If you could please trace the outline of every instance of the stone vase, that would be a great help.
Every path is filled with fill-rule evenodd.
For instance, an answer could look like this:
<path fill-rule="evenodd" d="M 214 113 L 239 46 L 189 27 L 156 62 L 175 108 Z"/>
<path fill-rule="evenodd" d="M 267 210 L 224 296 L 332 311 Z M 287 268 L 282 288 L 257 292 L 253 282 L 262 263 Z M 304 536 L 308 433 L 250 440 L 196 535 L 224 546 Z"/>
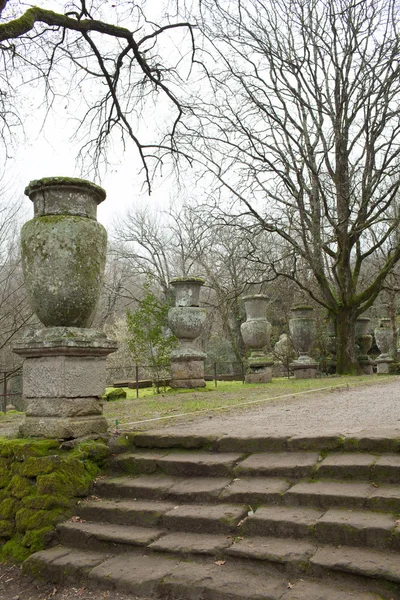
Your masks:
<path fill-rule="evenodd" d="M 377 374 L 385 374 L 389 373 L 390 365 L 393 361 L 389 353 L 393 342 L 393 333 L 390 318 L 381 318 L 378 327 L 374 331 L 376 343 L 381 353 L 376 360 L 377 364 Z"/>
<path fill-rule="evenodd" d="M 105 191 L 97 185 L 79 179 L 55 177 L 31 182 L 25 191 L 34 204 L 34 218 L 22 227 L 22 258 L 25 281 L 32 307 L 45 327 L 28 329 L 13 345 L 13 351 L 25 359 L 23 365 L 23 393 L 26 404 L 26 417 L 20 429 L 21 436 L 67 439 L 74 439 L 90 435 L 95 437 L 106 432 L 108 425 L 102 413 L 102 396 L 105 392 L 106 374 L 106 356 L 117 349 L 116 343 L 101 332 L 89 328 L 98 300 L 105 266 L 107 237 L 105 229 L 96 220 L 97 205 L 105 199 Z"/>
<path fill-rule="evenodd" d="M 373 374 L 373 362 L 368 355 L 368 352 L 372 346 L 373 338 L 368 332 L 371 319 L 367 317 L 359 317 L 356 319 L 355 330 L 356 343 L 357 343 L 359 350 L 358 361 L 362 369 L 365 374 Z"/>
<path fill-rule="evenodd" d="M 105 199 L 105 191 L 100 187 L 88 181 L 70 178 L 54 177 L 31 182 L 25 191 L 34 204 L 34 218 L 23 225 L 21 233 L 22 262 L 25 281 L 32 308 L 42 323 L 48 327 L 58 326 L 79 327 L 85 328 L 90 326 L 99 297 L 106 259 L 107 237 L 105 229 L 96 219 L 97 205 Z"/>
<path fill-rule="evenodd" d="M 290 364 L 296 378 L 310 378 L 316 376 L 317 367 L 317 363 L 309 356 L 313 342 L 315 337 L 316 329 L 315 319 L 313 315 L 314 309 L 310 306 L 297 306 L 291 309 L 292 316 L 289 322 L 289 330 L 293 344 L 299 355 L 298 359 Z"/>
<path fill-rule="evenodd" d="M 264 383 L 271 380 L 273 360 L 265 354 L 265 348 L 270 345 L 271 326 L 266 317 L 266 313 L 268 296 L 260 294 L 246 296 L 242 298 L 244 304 L 246 315 L 246 321 L 241 326 L 241 332 L 244 343 L 251 353 L 248 359 L 248 364 L 249 368 L 246 377 L 246 382 L 251 383 Z"/>
<path fill-rule="evenodd" d="M 205 283 L 204 279 L 196 277 L 174 278 L 169 284 L 175 289 L 175 306 L 170 309 L 168 315 L 168 321 L 170 329 L 179 341 L 179 346 L 171 354 L 171 388 L 192 388 L 205 386 L 204 371 L 204 360 L 206 356 L 198 346 L 196 342 L 203 330 L 206 319 L 206 310 L 199 306 L 200 289 Z"/>

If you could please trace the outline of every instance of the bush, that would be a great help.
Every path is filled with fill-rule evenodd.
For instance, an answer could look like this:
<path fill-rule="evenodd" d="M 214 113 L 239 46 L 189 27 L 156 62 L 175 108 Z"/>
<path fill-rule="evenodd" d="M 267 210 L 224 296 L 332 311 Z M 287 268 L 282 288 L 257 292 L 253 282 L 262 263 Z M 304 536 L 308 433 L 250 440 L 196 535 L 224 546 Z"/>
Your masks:
<path fill-rule="evenodd" d="M 107 391 L 103 398 L 108 401 L 113 401 L 122 399 L 126 399 L 127 395 L 126 391 L 124 389 L 120 388 L 115 388 L 108 392 Z"/>

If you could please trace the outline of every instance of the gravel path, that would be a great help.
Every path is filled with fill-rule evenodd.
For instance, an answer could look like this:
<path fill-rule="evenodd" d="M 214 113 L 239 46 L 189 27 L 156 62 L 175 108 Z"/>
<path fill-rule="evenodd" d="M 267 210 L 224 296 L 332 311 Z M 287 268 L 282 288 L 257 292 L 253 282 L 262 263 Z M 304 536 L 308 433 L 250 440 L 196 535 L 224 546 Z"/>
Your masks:
<path fill-rule="evenodd" d="M 348 435 L 363 431 L 378 431 L 391 436 L 400 432 L 400 377 L 390 381 L 381 380 L 375 384 L 348 389 L 344 387 L 324 392 L 309 392 L 288 396 L 229 412 L 216 411 L 212 417 L 198 418 L 167 428 L 162 431 L 204 435 L 222 434 L 244 437 L 248 435 L 304 435 L 339 434 Z"/>

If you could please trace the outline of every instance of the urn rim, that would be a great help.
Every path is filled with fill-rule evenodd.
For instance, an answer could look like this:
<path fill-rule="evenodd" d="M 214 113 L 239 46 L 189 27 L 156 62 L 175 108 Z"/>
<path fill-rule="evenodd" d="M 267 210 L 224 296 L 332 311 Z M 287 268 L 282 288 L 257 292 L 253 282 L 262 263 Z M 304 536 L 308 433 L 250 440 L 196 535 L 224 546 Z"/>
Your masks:
<path fill-rule="evenodd" d="M 172 278 L 169 282 L 171 286 L 175 286 L 180 284 L 195 283 L 199 284 L 201 286 L 205 284 L 205 278 L 201 277 L 189 276 L 187 277 L 176 277 Z"/>
<path fill-rule="evenodd" d="M 51 177 L 47 177 L 36 180 L 32 180 L 26 187 L 23 193 L 33 201 L 31 197 L 32 194 L 49 188 L 60 187 L 67 187 L 85 189 L 89 190 L 95 193 L 97 197 L 97 204 L 99 204 L 105 200 L 106 196 L 106 191 L 100 186 L 88 180 L 72 177 L 55 176 Z"/>
<path fill-rule="evenodd" d="M 242 301 L 245 302 L 249 300 L 266 300 L 266 301 L 270 300 L 270 297 L 268 295 L 264 294 L 250 294 L 242 297 Z"/>

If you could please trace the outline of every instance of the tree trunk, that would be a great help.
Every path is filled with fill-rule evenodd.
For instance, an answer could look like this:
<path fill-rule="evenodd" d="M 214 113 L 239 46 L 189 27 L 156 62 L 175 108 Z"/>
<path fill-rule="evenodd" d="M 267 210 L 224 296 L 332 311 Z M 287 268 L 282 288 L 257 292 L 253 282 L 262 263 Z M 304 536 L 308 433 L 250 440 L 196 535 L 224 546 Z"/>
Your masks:
<path fill-rule="evenodd" d="M 360 374 L 362 371 L 357 360 L 355 344 L 355 326 L 357 314 L 355 308 L 342 307 L 336 315 L 337 355 L 336 373 L 353 375 Z"/>

